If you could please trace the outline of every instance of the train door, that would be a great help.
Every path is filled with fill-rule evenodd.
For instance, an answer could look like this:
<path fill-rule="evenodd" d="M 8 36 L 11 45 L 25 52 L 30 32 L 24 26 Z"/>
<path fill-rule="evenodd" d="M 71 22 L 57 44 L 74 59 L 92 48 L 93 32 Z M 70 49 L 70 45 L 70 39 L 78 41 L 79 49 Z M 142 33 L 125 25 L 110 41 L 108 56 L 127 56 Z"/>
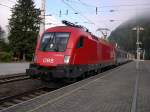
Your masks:
<path fill-rule="evenodd" d="M 86 57 L 85 58 L 84 51 L 85 53 L 84 48 L 85 37 L 83 36 L 79 37 L 79 39 L 77 40 L 77 44 L 75 46 L 75 61 L 74 59 L 75 62 L 73 63 L 78 64 L 83 64 Z"/>

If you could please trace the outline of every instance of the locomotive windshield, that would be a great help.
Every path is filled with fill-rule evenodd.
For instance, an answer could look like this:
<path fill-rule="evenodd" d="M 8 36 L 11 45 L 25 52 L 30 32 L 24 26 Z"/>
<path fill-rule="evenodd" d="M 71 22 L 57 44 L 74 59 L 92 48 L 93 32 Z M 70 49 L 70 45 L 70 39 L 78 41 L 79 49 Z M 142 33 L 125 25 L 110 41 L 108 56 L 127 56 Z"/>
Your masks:
<path fill-rule="evenodd" d="M 62 32 L 48 32 L 44 34 L 40 45 L 40 50 L 45 51 L 61 52 L 65 51 L 67 43 L 70 33 Z"/>

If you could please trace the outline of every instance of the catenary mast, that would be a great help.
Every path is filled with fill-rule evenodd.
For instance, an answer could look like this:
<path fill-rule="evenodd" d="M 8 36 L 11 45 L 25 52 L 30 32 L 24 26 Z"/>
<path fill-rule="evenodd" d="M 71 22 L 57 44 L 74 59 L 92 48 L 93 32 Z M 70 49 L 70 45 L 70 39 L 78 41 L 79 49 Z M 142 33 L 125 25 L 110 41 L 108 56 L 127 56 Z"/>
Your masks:
<path fill-rule="evenodd" d="M 46 0 L 41 0 L 41 8 L 40 9 L 41 13 L 40 17 L 41 17 L 40 29 L 39 33 L 40 37 L 45 30 L 45 6 Z"/>

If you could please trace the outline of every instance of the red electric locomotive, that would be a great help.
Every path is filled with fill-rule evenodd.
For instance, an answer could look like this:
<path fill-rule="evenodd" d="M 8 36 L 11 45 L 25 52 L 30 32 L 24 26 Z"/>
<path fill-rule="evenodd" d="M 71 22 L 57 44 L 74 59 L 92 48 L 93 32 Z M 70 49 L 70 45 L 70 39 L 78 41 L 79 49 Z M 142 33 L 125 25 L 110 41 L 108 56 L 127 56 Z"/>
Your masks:
<path fill-rule="evenodd" d="M 102 39 L 100 39 L 93 35 L 85 28 L 81 26 L 73 24 L 69 22 L 65 21 L 62 22 L 68 26 L 59 26 L 47 29 L 44 33 L 40 40 L 38 41 L 35 53 L 34 61 L 26 71 L 31 77 L 40 77 L 45 80 L 54 79 L 52 78 L 57 78 L 74 79 L 92 71 L 93 72 L 97 72 L 101 70 L 101 68 L 115 64 L 115 48 L 113 45 Z"/>

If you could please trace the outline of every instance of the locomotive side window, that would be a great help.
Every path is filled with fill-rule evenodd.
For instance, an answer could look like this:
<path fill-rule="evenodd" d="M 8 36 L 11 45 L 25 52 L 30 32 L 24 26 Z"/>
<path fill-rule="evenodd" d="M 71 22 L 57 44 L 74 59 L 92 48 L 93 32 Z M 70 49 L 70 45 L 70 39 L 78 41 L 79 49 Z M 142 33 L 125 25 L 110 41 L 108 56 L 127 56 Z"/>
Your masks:
<path fill-rule="evenodd" d="M 83 47 L 84 39 L 83 37 L 79 37 L 81 38 L 79 39 L 77 44 L 77 48 L 79 48 Z"/>

